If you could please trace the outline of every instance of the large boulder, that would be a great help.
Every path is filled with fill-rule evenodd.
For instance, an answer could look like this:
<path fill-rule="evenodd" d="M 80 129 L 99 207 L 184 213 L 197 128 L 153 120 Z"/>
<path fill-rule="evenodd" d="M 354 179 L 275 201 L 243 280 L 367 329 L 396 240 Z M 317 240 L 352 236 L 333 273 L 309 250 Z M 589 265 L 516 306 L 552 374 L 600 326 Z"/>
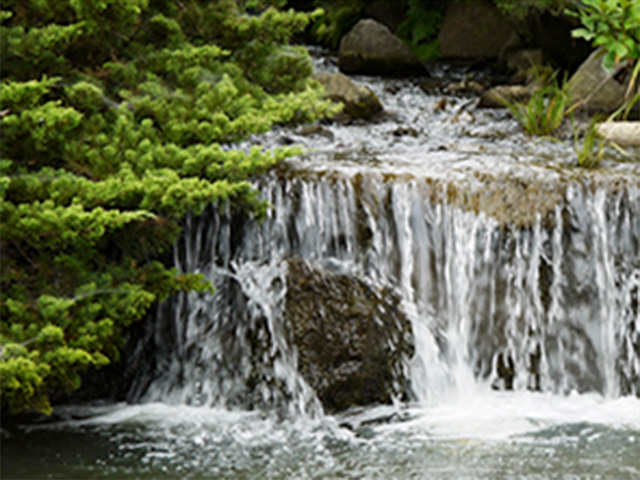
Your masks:
<path fill-rule="evenodd" d="M 409 393 L 409 381 L 405 372 L 405 362 L 415 352 L 410 322 L 400 309 L 398 296 L 386 289 L 376 288 L 353 276 L 330 272 L 301 260 L 289 260 L 288 269 L 285 320 L 298 353 L 298 368 L 303 377 L 315 391 L 327 411 L 336 412 L 355 406 L 390 402 L 393 397 L 407 397 Z"/>
<path fill-rule="evenodd" d="M 383 108 L 379 100 L 373 91 L 367 87 L 355 83 L 346 76 L 336 72 L 320 72 L 314 74 L 313 78 L 321 84 L 322 84 L 325 90 L 325 97 L 333 101 L 342 103 L 344 107 L 341 113 L 334 118 L 338 120 L 343 120 L 362 119 L 367 120 L 383 112 Z"/>
<path fill-rule="evenodd" d="M 362 19 L 341 40 L 339 48 L 339 67 L 342 72 L 350 74 L 361 74 L 395 76 L 414 75 L 421 75 L 426 73 L 426 69 L 409 47 L 391 32 L 388 27 L 372 19 Z"/>
<path fill-rule="evenodd" d="M 581 108 L 590 112 L 603 112 L 612 113 L 623 105 L 630 78 L 627 76 L 626 82 L 622 82 L 604 68 L 602 61 L 604 53 L 601 49 L 597 49 L 589 56 L 569 80 L 568 91 L 571 103 L 581 102 Z"/>
<path fill-rule="evenodd" d="M 464 2 L 450 2 L 445 12 L 442 27 L 438 35 L 438 40 L 442 57 L 453 59 L 496 59 L 508 47 L 513 47 L 521 42 L 516 30 L 492 2 L 485 0 L 473 0 Z"/>

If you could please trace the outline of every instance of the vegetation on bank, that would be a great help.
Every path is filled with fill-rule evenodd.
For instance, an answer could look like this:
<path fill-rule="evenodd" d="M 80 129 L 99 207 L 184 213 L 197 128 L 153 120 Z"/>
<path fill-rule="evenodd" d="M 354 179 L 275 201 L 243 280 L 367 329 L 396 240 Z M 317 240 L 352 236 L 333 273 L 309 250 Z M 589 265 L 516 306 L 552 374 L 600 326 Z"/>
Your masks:
<path fill-rule="evenodd" d="M 394 4 L 394 10 L 402 12 L 404 20 L 399 24 L 394 33 L 408 44 L 419 58 L 424 61 L 437 60 L 440 56 L 437 39 L 444 17 L 444 12 L 448 2 L 437 0 L 396 0 Z M 366 12 L 366 6 L 375 0 L 314 0 L 312 4 L 323 9 L 324 13 L 313 26 L 313 33 L 318 41 L 331 48 L 336 48 L 340 40 Z M 494 4 L 503 12 L 521 19 L 532 13 L 547 11 L 558 14 L 572 4 L 572 0 L 524 0 L 520 1 L 506 0 L 493 0 Z M 467 0 L 452 0 L 463 2 Z M 290 3 L 296 4 L 295 0 Z"/>
<path fill-rule="evenodd" d="M 404 19 L 394 33 L 411 47 L 420 60 L 436 60 L 439 56 L 437 34 L 442 24 L 444 9 L 447 3 L 437 0 L 398 0 L 393 6 L 404 13 Z M 314 24 L 313 31 L 315 38 L 323 44 L 331 48 L 336 48 L 340 40 L 363 16 L 368 0 L 314 0 L 314 5 L 322 9 L 324 13 Z"/>
<path fill-rule="evenodd" d="M 313 66 L 305 49 L 290 45 L 290 38 L 308 24 L 311 15 L 281 10 L 284 0 L 222 0 L 173 2 L 168 0 L 43 0 L 36 2 L 5 0 L 1 12 L 2 83 L 0 94 L 1 149 L 0 154 L 0 253 L 2 260 L 0 283 L 0 385 L 3 406 L 14 412 L 29 410 L 50 412 L 50 394 L 79 387 L 81 371 L 117 361 L 126 326 L 143 317 L 152 304 L 177 291 L 204 291 L 212 288 L 201 275 L 177 272 L 161 260 L 180 234 L 181 220 L 188 211 L 198 213 L 210 203 L 260 217 L 267 207 L 247 180 L 296 152 L 295 148 L 235 150 L 231 144 L 275 125 L 313 121 L 336 108 L 321 99 L 320 87 L 309 79 Z"/>
<path fill-rule="evenodd" d="M 579 18 L 582 26 L 573 30 L 573 36 L 592 42 L 593 46 L 602 48 L 602 57 L 603 67 L 610 73 L 610 77 L 619 77 L 620 81 L 628 81 L 628 87 L 621 107 L 608 119 L 626 118 L 634 106 L 640 102 L 640 93 L 637 86 L 640 75 L 640 3 L 633 0 L 581 0 L 580 4 L 564 10 L 565 15 Z M 596 125 L 603 117 L 595 115 L 580 142 L 573 114 L 576 109 L 587 99 L 578 100 L 572 103 L 569 98 L 567 81 L 558 82 L 554 75 L 542 87 L 535 91 L 526 103 L 505 101 L 505 105 L 529 135 L 552 135 L 562 124 L 566 118 L 570 119 L 574 134 L 574 143 L 578 166 L 593 167 L 599 164 L 603 154 L 603 142 L 598 139 Z"/>

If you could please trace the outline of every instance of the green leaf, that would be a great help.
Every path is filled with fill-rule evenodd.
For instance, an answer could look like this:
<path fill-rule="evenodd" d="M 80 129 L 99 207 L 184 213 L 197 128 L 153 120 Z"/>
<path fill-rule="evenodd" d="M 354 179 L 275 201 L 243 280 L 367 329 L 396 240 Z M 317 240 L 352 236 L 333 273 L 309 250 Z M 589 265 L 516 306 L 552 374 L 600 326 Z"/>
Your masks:
<path fill-rule="evenodd" d="M 595 34 L 592 32 L 584 28 L 577 28 L 572 31 L 572 36 L 575 38 L 583 38 L 586 40 L 591 40 L 593 39 Z"/>

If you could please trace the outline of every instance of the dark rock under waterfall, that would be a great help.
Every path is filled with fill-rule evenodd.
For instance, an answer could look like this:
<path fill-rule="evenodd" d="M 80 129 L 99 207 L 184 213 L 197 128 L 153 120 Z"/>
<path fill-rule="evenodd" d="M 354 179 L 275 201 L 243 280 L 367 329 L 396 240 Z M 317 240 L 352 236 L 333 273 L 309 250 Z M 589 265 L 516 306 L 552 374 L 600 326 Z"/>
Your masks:
<path fill-rule="evenodd" d="M 287 290 L 284 315 L 298 353 L 298 367 L 303 377 L 315 391 L 327 411 L 339 411 L 353 406 L 377 403 L 389 403 L 392 397 L 407 397 L 409 383 L 403 363 L 413 355 L 414 345 L 410 322 L 400 309 L 398 296 L 388 289 L 374 288 L 356 277 L 331 272 L 312 265 L 302 260 L 289 260 L 288 265 Z"/>

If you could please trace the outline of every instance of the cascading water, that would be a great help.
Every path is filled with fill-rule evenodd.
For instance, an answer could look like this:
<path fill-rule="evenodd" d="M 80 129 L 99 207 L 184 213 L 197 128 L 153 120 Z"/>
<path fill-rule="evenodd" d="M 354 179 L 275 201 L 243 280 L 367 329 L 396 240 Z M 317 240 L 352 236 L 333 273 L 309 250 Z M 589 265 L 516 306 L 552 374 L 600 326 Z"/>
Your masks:
<path fill-rule="evenodd" d="M 360 174 L 327 176 L 322 174 L 270 178 L 260 188 L 275 208 L 264 222 L 235 223 L 214 211 L 200 219 L 190 218 L 175 261 L 182 270 L 205 272 L 215 283 L 219 293 L 208 299 L 196 294 L 179 297 L 159 321 L 170 321 L 175 339 L 159 341 L 161 372 L 140 399 L 212 404 L 236 404 L 235 397 L 261 397 L 257 403 L 273 403 L 275 392 L 282 387 L 299 412 L 318 408 L 311 391 L 296 372 L 296 352 L 287 343 L 281 320 L 285 283 L 284 259 L 297 257 L 395 288 L 402 300 L 402 308 L 410 317 L 418 349 L 409 362 L 413 390 L 419 403 L 430 403 L 468 396 L 481 387 L 558 393 L 597 392 L 611 398 L 624 394 L 639 395 L 640 376 L 638 293 L 640 286 L 640 200 L 637 185 L 582 185 L 572 185 L 566 188 L 565 200 L 527 226 L 502 225 L 496 219 L 457 208 L 445 185 L 415 178 L 402 179 Z M 250 338 L 266 340 L 265 358 L 257 359 Z M 168 342 L 178 342 L 174 347 L 164 348 Z"/>
<path fill-rule="evenodd" d="M 242 219 L 212 207 L 200 217 L 186 217 L 183 237 L 174 250 L 174 263 L 179 270 L 204 273 L 214 283 L 217 293 L 179 295 L 159 307 L 129 358 L 127 403 L 58 408 L 58 422 L 31 427 L 2 443 L 2 459 L 13 458 L 9 471 L 24 472 L 23 479 L 47 473 L 54 478 L 99 476 L 117 478 L 522 478 L 599 476 L 605 478 L 638 478 L 640 467 L 640 172 L 637 162 L 608 163 L 600 170 L 580 171 L 570 165 L 574 154 L 570 144 L 530 142 L 507 113 L 473 110 L 473 99 L 448 96 L 446 109 L 440 108 L 443 96 L 426 93 L 413 81 L 359 78 L 375 89 L 389 115 L 377 123 L 322 126 L 319 134 L 292 129 L 271 132 L 257 140 L 271 146 L 294 141 L 309 150 L 255 184 L 272 206 L 263 222 Z M 304 372 L 303 354 L 293 342 L 287 315 L 292 287 L 291 266 L 303 264 L 333 280 L 318 284 L 357 287 L 377 301 L 388 291 L 410 324 L 412 347 L 393 374 L 408 379 L 408 396 L 388 395 L 389 405 L 369 405 L 330 415 Z M 54 446 L 66 434 L 64 443 L 88 452 L 82 462 Z M 355 311 L 367 310 L 356 302 Z"/>

